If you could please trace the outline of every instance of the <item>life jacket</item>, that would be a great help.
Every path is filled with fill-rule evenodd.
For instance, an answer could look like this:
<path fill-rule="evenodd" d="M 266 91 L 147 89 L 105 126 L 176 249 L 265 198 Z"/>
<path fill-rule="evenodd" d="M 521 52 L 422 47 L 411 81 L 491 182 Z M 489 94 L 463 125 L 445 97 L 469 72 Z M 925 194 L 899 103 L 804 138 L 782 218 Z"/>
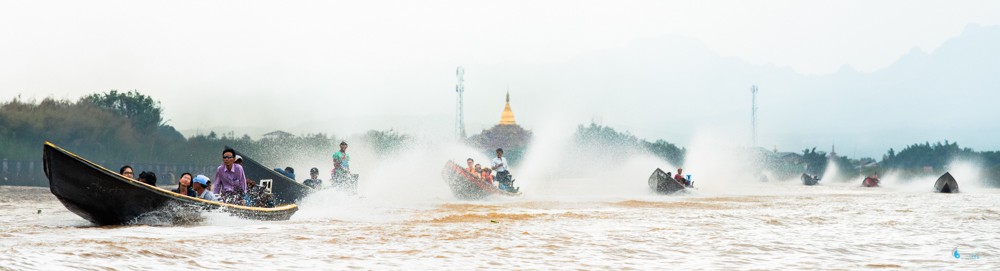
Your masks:
<path fill-rule="evenodd" d="M 484 171 L 481 176 L 483 180 L 487 182 L 488 183 L 492 184 L 493 183 L 493 179 L 492 175 Z"/>

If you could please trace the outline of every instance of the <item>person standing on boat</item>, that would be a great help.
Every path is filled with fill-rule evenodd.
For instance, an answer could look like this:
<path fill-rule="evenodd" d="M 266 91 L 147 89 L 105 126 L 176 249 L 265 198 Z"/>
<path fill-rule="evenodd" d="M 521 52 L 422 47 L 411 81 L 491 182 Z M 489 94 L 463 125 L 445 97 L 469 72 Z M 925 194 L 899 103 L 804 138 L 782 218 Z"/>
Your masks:
<path fill-rule="evenodd" d="M 235 163 L 235 151 L 226 147 L 223 152 L 223 164 L 219 166 L 215 175 L 216 184 L 211 191 L 218 195 L 223 202 L 241 205 L 245 205 L 245 197 L 247 190 L 246 179 L 243 168 L 241 165 Z"/>
<path fill-rule="evenodd" d="M 348 183 L 351 178 L 350 173 L 350 155 L 345 152 L 348 146 L 347 142 L 341 142 L 339 146 L 340 146 L 340 151 L 333 154 L 333 162 L 334 166 L 332 178 L 335 183 L 339 183 L 343 184 Z"/>
<path fill-rule="evenodd" d="M 196 194 L 195 197 L 211 201 L 217 201 L 219 200 L 213 192 L 208 190 L 209 185 L 210 187 L 210 182 L 209 178 L 203 175 L 199 175 L 192 180 L 192 186 Z"/>
<path fill-rule="evenodd" d="M 518 190 L 514 188 L 513 189 L 507 160 L 503 156 L 504 152 L 502 148 L 497 148 L 496 153 L 497 157 L 492 160 L 492 164 L 491 169 L 496 172 L 496 179 L 499 185 L 500 189 L 512 192 L 516 192 Z"/>

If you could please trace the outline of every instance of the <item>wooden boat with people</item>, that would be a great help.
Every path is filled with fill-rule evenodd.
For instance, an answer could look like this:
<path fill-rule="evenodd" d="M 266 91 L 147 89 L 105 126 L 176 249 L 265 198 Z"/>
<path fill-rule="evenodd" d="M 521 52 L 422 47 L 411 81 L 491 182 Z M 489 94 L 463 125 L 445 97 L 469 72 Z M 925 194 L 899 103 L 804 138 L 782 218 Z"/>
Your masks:
<path fill-rule="evenodd" d="M 939 177 L 935 183 L 934 187 L 936 192 L 945 193 L 959 193 L 959 188 L 957 182 L 953 176 L 948 172 L 947 172 L 940 177 Z"/>
<path fill-rule="evenodd" d="M 286 176 L 252 159 L 245 154 L 235 151 L 235 154 L 241 156 L 243 160 L 243 164 L 244 173 L 247 178 L 256 181 L 271 179 L 271 192 L 274 196 L 275 202 L 277 205 L 295 203 L 309 194 L 313 189 Z"/>
<path fill-rule="evenodd" d="M 862 182 L 862 186 L 865 187 L 879 187 L 880 185 L 880 180 L 876 177 L 871 176 L 867 176 Z"/>
<path fill-rule="evenodd" d="M 648 184 L 651 190 L 657 193 L 662 194 L 669 194 L 688 189 L 685 185 L 679 181 L 675 179 L 667 173 L 658 168 L 650 175 L 648 180 Z"/>
<path fill-rule="evenodd" d="M 809 175 L 804 173 L 801 175 L 801 179 L 804 185 L 809 186 L 817 185 L 820 179 L 818 176 L 814 175 Z"/>
<path fill-rule="evenodd" d="M 511 192 L 502 190 L 491 184 L 477 177 L 452 161 L 449 160 L 445 165 L 442 171 L 442 177 L 448 185 L 455 197 L 465 200 L 471 200 L 482 199 L 493 195 L 514 196 L 519 196 L 522 192 Z"/>
<path fill-rule="evenodd" d="M 205 200 L 175 193 L 167 190 L 128 178 L 67 151 L 49 142 L 45 142 L 43 149 L 43 170 L 49 181 L 50 191 L 68 210 L 97 225 L 119 225 L 135 223 L 150 219 L 159 223 L 181 223 L 201 220 L 202 212 L 217 211 L 248 219 L 261 220 L 288 220 L 298 209 L 297 205 L 290 204 L 269 208 L 250 207 Z"/>

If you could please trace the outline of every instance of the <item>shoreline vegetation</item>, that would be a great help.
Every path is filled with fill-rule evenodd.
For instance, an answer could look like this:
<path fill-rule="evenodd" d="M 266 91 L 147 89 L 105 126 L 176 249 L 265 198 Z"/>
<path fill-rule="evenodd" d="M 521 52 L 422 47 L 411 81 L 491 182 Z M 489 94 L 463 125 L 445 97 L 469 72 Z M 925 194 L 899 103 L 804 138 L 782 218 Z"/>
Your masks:
<path fill-rule="evenodd" d="M 313 152 L 324 157 L 343 139 L 323 133 L 297 135 L 281 132 L 255 139 L 247 135 L 237 136 L 232 133 L 218 133 L 214 131 L 185 138 L 182 134 L 163 120 L 161 103 L 135 90 L 124 92 L 112 90 L 104 93 L 95 93 L 74 101 L 45 98 L 40 102 L 24 100 L 18 97 L 0 103 L 0 157 L 3 161 L 0 185 L 47 186 L 42 174 L 40 145 L 45 141 L 51 141 L 101 165 L 137 164 L 191 167 L 213 167 L 217 165 L 216 153 L 224 146 L 231 146 L 267 164 L 278 164 L 271 159 L 287 154 L 288 150 Z M 984 182 L 989 186 L 1000 187 L 1000 151 L 976 151 L 947 141 L 912 144 L 898 151 L 890 148 L 880 160 L 831 155 L 813 148 L 804 150 L 800 153 L 752 148 L 733 150 L 747 158 L 751 173 L 761 175 L 765 172 L 778 179 L 789 179 L 804 173 L 822 176 L 829 170 L 837 170 L 837 176 L 844 176 L 849 180 L 857 180 L 876 171 L 883 173 L 893 172 L 903 177 L 941 174 L 954 161 L 968 162 L 978 166 Z M 612 128 L 591 123 L 578 126 L 573 139 L 578 146 L 600 146 L 598 151 L 591 150 L 575 152 L 578 156 L 600 156 L 620 161 L 635 154 L 649 154 L 677 166 L 683 165 L 688 150 L 664 140 L 649 141 Z M 507 157 L 516 165 L 530 144 L 531 131 L 498 127 L 465 139 L 463 143 L 491 157 L 492 149 L 487 147 L 504 140 L 511 147 Z M 392 130 L 370 130 L 366 133 L 350 137 L 370 145 L 376 156 L 387 157 L 416 143 L 414 137 Z"/>

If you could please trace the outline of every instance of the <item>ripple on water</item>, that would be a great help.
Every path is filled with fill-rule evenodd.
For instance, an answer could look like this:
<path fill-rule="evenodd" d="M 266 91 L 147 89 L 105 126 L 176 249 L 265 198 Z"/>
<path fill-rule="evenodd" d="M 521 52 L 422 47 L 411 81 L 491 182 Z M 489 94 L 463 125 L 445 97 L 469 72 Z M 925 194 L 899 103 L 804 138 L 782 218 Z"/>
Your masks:
<path fill-rule="evenodd" d="M 611 206 L 626 208 L 646 208 L 669 209 L 704 209 L 713 210 L 730 209 L 733 207 L 720 204 L 684 201 L 670 202 L 647 201 L 635 200 L 627 200 L 618 202 L 610 203 Z"/>

